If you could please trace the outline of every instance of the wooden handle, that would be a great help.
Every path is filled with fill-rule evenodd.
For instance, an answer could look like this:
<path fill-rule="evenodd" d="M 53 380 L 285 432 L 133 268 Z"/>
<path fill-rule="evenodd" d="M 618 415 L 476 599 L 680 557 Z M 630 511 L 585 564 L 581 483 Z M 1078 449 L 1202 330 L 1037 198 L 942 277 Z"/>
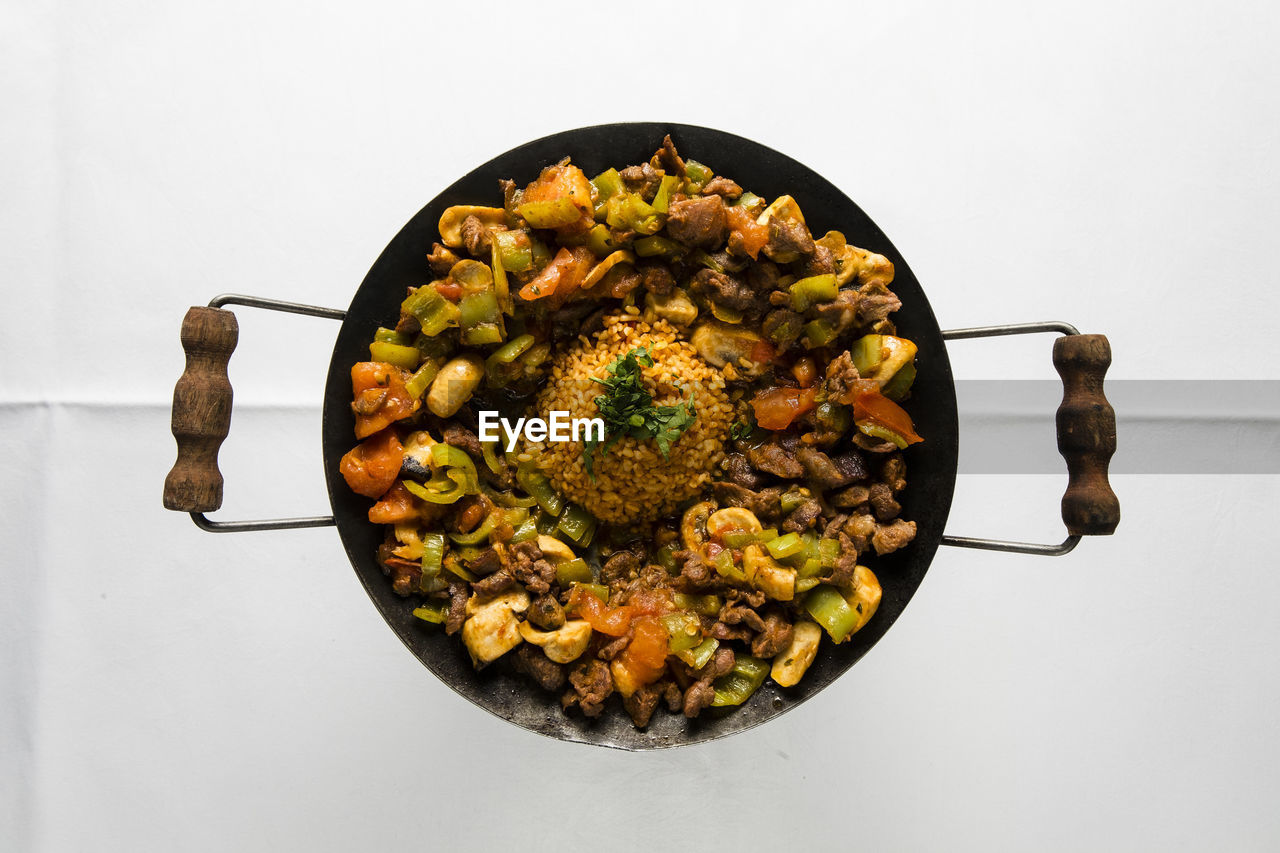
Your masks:
<path fill-rule="evenodd" d="M 238 324 L 232 312 L 216 308 L 192 307 L 185 316 L 181 330 L 181 342 L 186 354 L 186 366 L 174 389 L 171 428 L 178 445 L 178 458 L 165 480 L 164 505 L 167 509 L 186 512 L 212 512 L 222 506 L 223 478 L 217 466 L 218 450 L 229 432 L 233 394 L 226 367 L 238 341 Z"/>
<path fill-rule="evenodd" d="M 1062 500 L 1062 517 L 1071 535 L 1108 535 L 1114 532 L 1120 517 L 1119 502 L 1108 481 L 1108 464 L 1116 448 L 1116 426 L 1115 413 L 1105 396 L 1103 388 L 1105 374 L 1111 363 L 1111 352 L 1108 339 L 1103 335 L 1070 335 L 1056 339 L 1053 351 L 1053 362 L 1064 383 L 1064 396 L 1056 415 L 1058 447 L 1067 464 L 1070 482 Z"/>

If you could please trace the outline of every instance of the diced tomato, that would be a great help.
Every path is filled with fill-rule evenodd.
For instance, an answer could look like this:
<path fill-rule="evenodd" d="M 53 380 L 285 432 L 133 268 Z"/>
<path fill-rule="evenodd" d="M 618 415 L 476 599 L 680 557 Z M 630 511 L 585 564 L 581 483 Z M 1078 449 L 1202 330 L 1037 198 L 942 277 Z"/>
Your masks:
<path fill-rule="evenodd" d="M 594 224 L 591 184 L 583 171 L 575 165 L 552 165 L 543 170 L 537 179 L 526 188 L 521 197 L 521 203 L 548 201 L 560 198 L 568 198 L 581 213 L 579 220 L 554 229 L 561 237 L 584 233 Z"/>
<path fill-rule="evenodd" d="M 407 521 L 415 520 L 420 517 L 417 501 L 404 486 L 402 481 L 397 481 L 369 511 L 368 516 L 371 522 L 377 524 L 394 524 Z"/>
<path fill-rule="evenodd" d="M 813 383 L 816 377 L 816 367 L 812 358 L 808 356 L 804 356 L 796 361 L 792 368 L 792 373 L 801 387 L 806 388 L 810 387 Z"/>
<path fill-rule="evenodd" d="M 666 667 L 666 658 L 668 654 L 669 633 L 663 623 L 655 617 L 647 616 L 635 620 L 632 640 L 613 662 L 626 671 L 631 686 L 638 687 L 653 683 L 661 676 Z"/>
<path fill-rule="evenodd" d="M 815 408 L 816 392 L 814 388 L 801 389 L 785 387 L 776 387 L 760 392 L 751 402 L 759 427 L 775 431 L 786 430 L 796 418 Z"/>
<path fill-rule="evenodd" d="M 432 284 L 440 295 L 449 300 L 456 303 L 461 299 L 462 293 L 462 288 L 458 283 L 450 280 L 440 280 Z"/>
<path fill-rule="evenodd" d="M 633 608 L 625 606 L 611 608 L 592 593 L 584 591 L 579 587 L 575 587 L 570 596 L 569 605 L 570 609 L 576 609 L 578 615 L 590 624 L 593 629 L 607 635 L 616 637 L 625 635 L 635 615 Z"/>
<path fill-rule="evenodd" d="M 589 248 L 582 246 L 571 249 L 562 247 L 547 266 L 537 276 L 522 287 L 519 292 L 521 298 L 528 301 L 554 296 L 561 301 L 578 289 L 596 262 L 596 258 Z"/>
<path fill-rule="evenodd" d="M 731 206 L 726 209 L 728 225 L 731 232 L 736 232 L 741 240 L 742 250 L 753 259 L 757 259 L 758 254 L 768 241 L 768 227 L 757 223 L 756 219 L 744 208 L 737 206 Z"/>
<path fill-rule="evenodd" d="M 352 407 L 356 417 L 355 436 L 361 440 L 384 429 L 395 421 L 407 417 L 415 411 L 419 404 L 405 389 L 406 371 L 394 365 L 381 362 L 362 362 L 354 365 L 351 371 L 354 397 Z"/>
<path fill-rule="evenodd" d="M 878 391 L 864 391 L 856 396 L 853 403 L 854 422 L 860 424 L 866 422 L 874 423 L 899 435 L 910 444 L 924 441 L 914 430 L 914 426 L 908 413 L 898 405 L 885 397 Z"/>
<path fill-rule="evenodd" d="M 750 360 L 758 364 L 767 364 L 773 360 L 776 356 L 776 349 L 767 341 L 761 340 L 754 343 L 748 356 Z"/>
<path fill-rule="evenodd" d="M 370 498 L 378 498 L 388 491 L 396 480 L 403 462 L 403 447 L 392 429 L 384 429 L 348 452 L 340 461 L 340 471 L 353 491 Z"/>

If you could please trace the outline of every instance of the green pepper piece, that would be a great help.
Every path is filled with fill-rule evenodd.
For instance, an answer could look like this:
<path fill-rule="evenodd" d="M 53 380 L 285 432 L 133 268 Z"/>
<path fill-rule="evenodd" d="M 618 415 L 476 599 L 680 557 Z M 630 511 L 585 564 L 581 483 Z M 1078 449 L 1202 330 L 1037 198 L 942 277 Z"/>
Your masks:
<path fill-rule="evenodd" d="M 795 586 L 795 593 L 799 595 L 807 592 L 818 586 L 821 582 L 818 577 L 798 577 Z"/>
<path fill-rule="evenodd" d="M 608 200 L 614 196 L 624 191 L 624 184 L 619 173 L 616 168 L 610 168 L 590 181 L 597 191 L 597 200 L 594 211 L 597 219 L 602 218 Z"/>
<path fill-rule="evenodd" d="M 837 335 L 833 325 L 823 320 L 815 320 L 803 326 L 803 332 L 806 339 L 805 346 L 809 349 L 820 348 L 832 342 Z"/>
<path fill-rule="evenodd" d="M 849 409 L 837 403 L 825 401 L 818 405 L 815 416 L 819 426 L 826 430 L 841 434 L 847 430 L 852 420 Z"/>
<path fill-rule="evenodd" d="M 592 583 L 595 577 L 589 565 L 581 557 L 570 560 L 564 561 L 556 565 L 556 581 L 562 588 L 567 589 L 574 583 Z"/>
<path fill-rule="evenodd" d="M 486 360 L 486 375 L 492 385 L 503 386 L 517 374 L 517 369 L 511 366 L 515 360 L 529 350 L 535 343 L 534 335 L 524 334 L 512 339 L 496 350 Z"/>
<path fill-rule="evenodd" d="M 694 670 L 702 669 L 713 657 L 719 646 L 719 641 L 709 636 L 696 647 L 675 653 L 677 656 Z"/>
<path fill-rule="evenodd" d="M 451 336 L 444 334 L 433 336 L 419 333 L 413 343 L 418 348 L 424 359 L 437 360 L 440 364 L 447 360 L 454 352 L 456 343 Z"/>
<path fill-rule="evenodd" d="M 789 514 L 799 507 L 806 499 L 804 495 L 798 490 L 793 489 L 786 492 L 780 496 L 780 505 L 781 511 L 785 514 Z"/>
<path fill-rule="evenodd" d="M 508 278 L 504 267 L 499 256 L 498 245 L 494 242 L 491 246 L 491 260 L 493 288 L 499 310 L 503 313 L 509 315 L 514 315 L 514 302 L 511 296 Z"/>
<path fill-rule="evenodd" d="M 881 425 L 869 422 L 857 424 L 859 430 L 870 437 L 889 441 L 899 448 L 904 449 L 909 445 L 905 438 L 894 431 Z"/>
<path fill-rule="evenodd" d="M 735 581 L 746 581 L 745 572 L 735 564 L 732 551 L 727 548 L 718 552 L 712 560 L 713 568 L 722 576 Z"/>
<path fill-rule="evenodd" d="M 819 561 L 822 566 L 828 568 L 834 568 L 840 555 L 840 543 L 835 539 L 821 539 L 818 543 Z"/>
<path fill-rule="evenodd" d="M 452 553 L 443 560 L 443 568 L 458 577 L 469 582 L 473 582 L 478 579 L 475 574 L 461 566 L 460 561 L 462 554 L 456 555 Z"/>
<path fill-rule="evenodd" d="M 699 186 L 699 189 L 714 177 L 714 173 L 711 168 L 694 160 L 685 160 L 686 177 L 689 181 Z"/>
<path fill-rule="evenodd" d="M 596 224 L 588 234 L 587 245 L 598 258 L 605 257 L 622 247 L 613 239 L 612 233 L 606 225 Z"/>
<path fill-rule="evenodd" d="M 504 339 L 505 332 L 496 293 L 492 288 L 467 295 L 462 298 L 459 305 L 462 330 L 461 336 L 463 344 L 476 345 L 499 343 Z"/>
<path fill-rule="evenodd" d="M 702 641 L 701 623 L 697 616 L 686 611 L 678 611 L 661 616 L 661 620 L 668 632 L 669 636 L 668 646 L 671 653 L 678 653 L 698 646 Z"/>
<path fill-rule="evenodd" d="M 412 615 L 423 621 L 433 624 L 442 624 L 446 619 L 448 611 L 447 605 L 436 602 L 429 602 L 412 610 Z"/>
<path fill-rule="evenodd" d="M 548 478 L 534 467 L 531 463 L 522 463 L 517 470 L 517 482 L 528 494 L 535 498 L 538 504 L 546 513 L 554 518 L 558 517 L 564 508 L 565 501 L 552 487 Z"/>
<path fill-rule="evenodd" d="M 732 548 L 740 549 L 756 542 L 756 533 L 750 531 L 734 530 L 723 535 L 723 540 L 726 545 Z"/>
<path fill-rule="evenodd" d="M 748 655 L 737 655 L 732 670 L 714 682 L 715 695 L 711 705 L 715 707 L 736 706 L 746 701 L 763 683 L 770 670 L 770 665 L 768 661 Z"/>
<path fill-rule="evenodd" d="M 448 476 L 433 477 L 426 487 L 411 480 L 404 480 L 403 484 L 410 493 L 422 500 L 437 504 L 450 504 L 456 502 L 467 494 L 462 481 L 464 475 L 456 471 L 445 472 Z"/>
<path fill-rule="evenodd" d="M 381 341 L 375 341 L 369 345 L 370 356 L 372 361 L 389 363 L 410 370 L 418 368 L 420 353 L 416 347 Z"/>
<path fill-rule="evenodd" d="M 535 519 L 531 517 L 524 521 L 516 530 L 510 541 L 512 543 L 518 543 L 528 541 L 535 541 L 539 534 Z"/>
<path fill-rule="evenodd" d="M 860 615 L 836 589 L 828 585 L 819 585 L 810 591 L 803 601 L 804 608 L 837 644 L 844 642 L 852 633 L 859 621 Z"/>
<path fill-rule="evenodd" d="M 815 304 L 829 302 L 835 299 L 839 291 L 835 274 L 820 274 L 800 279 L 792 284 L 789 289 L 791 300 L 791 306 L 794 311 L 802 313 Z"/>
<path fill-rule="evenodd" d="M 914 381 L 917 372 L 914 362 L 910 362 L 899 369 L 881 391 L 886 398 L 896 401 L 902 401 L 907 395 Z"/>
<path fill-rule="evenodd" d="M 423 556 L 421 562 L 423 576 L 436 576 L 440 573 L 445 547 L 445 538 L 441 533 L 424 534 L 421 538 L 424 548 Z"/>
<path fill-rule="evenodd" d="M 668 573 L 677 574 L 677 565 L 674 555 L 679 548 L 672 544 L 667 544 L 658 549 L 655 555 L 655 562 L 664 568 Z"/>
<path fill-rule="evenodd" d="M 481 442 L 482 459 L 489 470 L 495 474 L 500 474 L 503 469 L 502 463 L 498 460 L 494 449 L 498 442 L 496 441 L 489 441 Z"/>
<path fill-rule="evenodd" d="M 723 600 L 716 594 L 694 595 L 682 593 L 675 593 L 673 599 L 677 608 L 690 611 L 705 616 L 717 616 L 723 605 Z"/>
<path fill-rule="evenodd" d="M 664 214 L 668 213 L 670 196 L 681 184 L 681 179 L 675 176 L 665 176 L 661 179 L 659 187 L 651 204 L 653 210 L 659 213 Z"/>
<path fill-rule="evenodd" d="M 438 443 L 430 447 L 431 461 L 435 467 L 445 467 L 459 469 L 466 473 L 468 482 L 473 488 L 472 494 L 478 491 L 478 476 L 473 461 L 466 451 L 453 445 L 442 443 Z"/>
<path fill-rule="evenodd" d="M 508 508 L 530 508 L 536 506 L 536 500 L 528 496 L 521 497 L 507 491 L 497 491 L 482 482 L 479 489 L 496 505 Z"/>
<path fill-rule="evenodd" d="M 609 199 L 606 209 L 606 221 L 609 226 L 622 231 L 631 230 L 638 234 L 649 235 L 655 234 L 664 224 L 665 216 L 656 212 L 650 204 L 646 203 L 638 193 L 623 193 Z"/>
<path fill-rule="evenodd" d="M 596 520 L 585 509 L 574 503 L 568 502 L 558 520 L 557 527 L 576 543 L 583 546 L 589 544 L 596 527 Z"/>
<path fill-rule="evenodd" d="M 673 258 L 682 255 L 686 249 L 680 244 L 667 238 L 659 236 L 653 236 L 640 239 L 635 242 L 633 248 L 637 255 L 643 257 L 663 256 Z"/>
<path fill-rule="evenodd" d="M 518 214 L 535 229 L 552 229 L 572 224 L 578 220 L 582 214 L 570 198 L 563 197 L 521 204 L 516 209 Z"/>
<path fill-rule="evenodd" d="M 603 602 L 607 604 L 609 599 L 609 588 L 605 585 L 596 583 L 574 582 L 573 586 L 593 595 Z"/>
<path fill-rule="evenodd" d="M 853 343 L 850 349 L 851 358 L 859 373 L 865 376 L 873 372 L 882 359 L 882 336 L 873 334 L 864 336 Z"/>
<path fill-rule="evenodd" d="M 446 299 L 430 284 L 418 288 L 401 303 L 401 311 L 414 316 L 419 322 L 423 334 L 433 338 L 447 328 L 459 325 L 459 307 Z"/>
<path fill-rule="evenodd" d="M 528 233 L 520 228 L 516 230 L 494 231 L 491 236 L 501 266 L 505 271 L 514 272 L 522 272 L 531 268 L 533 261 L 532 244 Z M 498 268 L 494 268 L 495 276 Z"/>
<path fill-rule="evenodd" d="M 766 206 L 765 200 L 754 193 L 749 191 L 744 191 L 741 197 L 735 202 L 735 206 L 739 206 L 744 208 L 754 215 L 757 215 L 762 212 Z"/>
<path fill-rule="evenodd" d="M 412 344 L 412 340 L 409 336 L 391 329 L 380 327 L 375 331 L 374 340 L 378 342 L 392 343 L 404 346 Z"/>
<path fill-rule="evenodd" d="M 805 543 L 797 533 L 791 532 L 765 543 L 765 547 L 774 558 L 780 559 L 792 556 L 803 551 L 805 547 Z"/>
<path fill-rule="evenodd" d="M 558 518 L 542 510 L 540 510 L 537 515 L 535 521 L 536 528 L 539 535 L 552 535 L 558 531 L 557 524 Z"/>
<path fill-rule="evenodd" d="M 433 359 L 427 359 L 405 383 L 406 391 L 415 399 L 420 398 L 427 391 L 439 370 L 439 364 Z"/>

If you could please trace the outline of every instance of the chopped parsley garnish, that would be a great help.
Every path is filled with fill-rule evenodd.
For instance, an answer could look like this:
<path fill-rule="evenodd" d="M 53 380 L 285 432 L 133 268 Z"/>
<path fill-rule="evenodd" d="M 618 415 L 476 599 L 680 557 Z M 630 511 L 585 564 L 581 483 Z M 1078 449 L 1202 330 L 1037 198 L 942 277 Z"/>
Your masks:
<path fill-rule="evenodd" d="M 649 367 L 654 365 L 650 349 L 634 348 L 607 366 L 608 378 L 591 380 L 605 386 L 605 393 L 596 397 L 594 401 L 605 424 L 606 439 L 601 454 L 606 456 L 610 448 L 626 435 L 640 440 L 653 439 L 664 458 L 668 458 L 671 446 L 695 422 L 697 414 L 691 390 L 687 399 L 676 405 L 654 406 L 652 396 L 641 382 L 641 366 Z M 594 454 L 599 441 L 587 440 L 584 449 L 585 470 L 594 479 Z"/>

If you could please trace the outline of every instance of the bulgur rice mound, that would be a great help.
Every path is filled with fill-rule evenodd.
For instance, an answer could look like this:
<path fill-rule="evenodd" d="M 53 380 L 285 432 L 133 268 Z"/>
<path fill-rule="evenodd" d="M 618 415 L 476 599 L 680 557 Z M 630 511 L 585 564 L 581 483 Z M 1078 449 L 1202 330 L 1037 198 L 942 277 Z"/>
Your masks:
<path fill-rule="evenodd" d="M 698 494 L 713 475 L 724 456 L 724 445 L 734 414 L 721 372 L 701 359 L 692 345 L 672 325 L 660 319 L 651 324 L 630 313 L 606 316 L 603 328 L 591 342 L 580 336 L 578 344 L 561 352 L 554 360 L 548 385 L 537 398 L 536 407 L 539 417 L 548 418 L 551 411 L 567 411 L 570 418 L 595 418 L 600 414 L 594 401 L 604 389 L 591 379 L 606 379 L 607 366 L 633 349 L 650 347 L 654 366 L 641 368 L 642 380 L 657 406 L 679 404 L 692 391 L 697 414 L 694 424 L 673 444 L 668 458 L 664 458 L 653 441 L 625 436 L 603 454 L 603 444 L 594 451 L 594 480 L 585 469 L 583 442 L 525 442 L 522 449 L 551 480 L 559 492 L 584 507 L 603 522 L 626 524 L 652 521 L 672 513 L 680 503 Z"/>

